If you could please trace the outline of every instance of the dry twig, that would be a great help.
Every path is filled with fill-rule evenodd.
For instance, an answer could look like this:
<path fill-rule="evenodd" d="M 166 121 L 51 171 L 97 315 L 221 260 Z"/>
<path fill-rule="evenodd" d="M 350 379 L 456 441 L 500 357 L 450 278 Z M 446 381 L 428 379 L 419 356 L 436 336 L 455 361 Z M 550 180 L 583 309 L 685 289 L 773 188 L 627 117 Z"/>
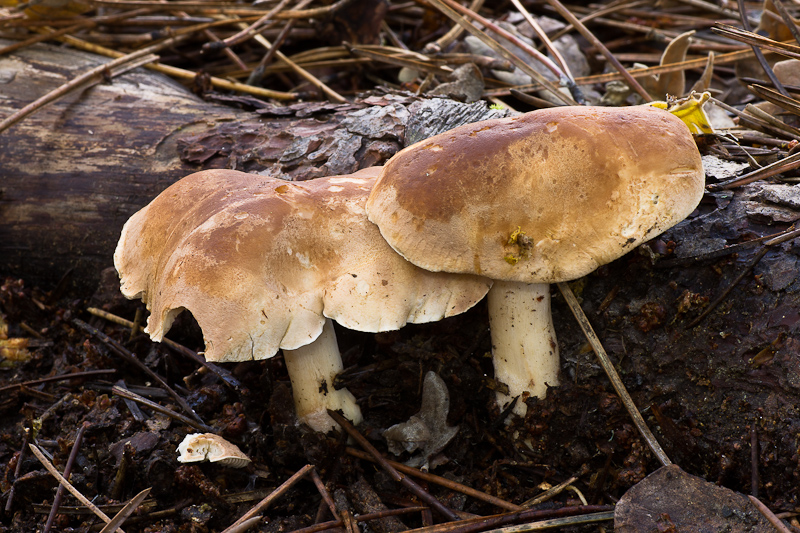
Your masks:
<path fill-rule="evenodd" d="M 433 5 L 443 13 L 455 21 L 465 29 L 506 59 L 510 61 L 527 75 L 549 90 L 555 96 L 568 105 L 573 105 L 577 103 L 570 97 L 562 93 L 556 85 L 496 41 L 485 32 L 479 29 L 455 11 L 461 11 L 487 27 L 493 26 L 493 30 L 504 36 L 509 34 L 504 32 L 484 18 L 471 12 L 451 0 L 430 0 Z"/>
<path fill-rule="evenodd" d="M 751 45 L 757 60 L 773 85 L 779 92 L 785 96 L 789 96 L 782 84 L 778 79 L 772 68 L 769 64 L 760 48 L 756 45 Z M 751 27 L 750 22 L 746 14 L 746 10 L 744 0 L 738 0 L 738 3 L 740 18 L 745 31 L 751 32 Z"/>
<path fill-rule="evenodd" d="M 204 52 L 210 52 L 240 44 L 255 36 L 270 22 L 274 15 L 282 10 L 289 2 L 289 0 L 281 0 L 281 2 L 252 24 L 243 28 L 239 33 L 220 41 L 216 42 L 206 43 L 203 47 Z"/>
<path fill-rule="evenodd" d="M 92 69 L 27 105 L 0 122 L 0 133 L 1 133 L 25 118 L 48 104 L 53 102 L 80 88 L 84 88 L 97 83 L 108 77 L 115 77 L 132 69 L 157 60 L 158 58 L 147 49 L 121 57 Z"/>
<path fill-rule="evenodd" d="M 126 504 L 108 523 L 99 533 L 113 533 L 116 531 L 121 531 L 120 527 L 126 520 L 146 498 L 149 494 L 151 489 L 147 488 L 139 493 Z"/>
<path fill-rule="evenodd" d="M 757 498 L 751 495 L 748 495 L 750 500 L 775 528 L 780 533 L 793 533 L 790 529 L 784 525 L 782 521 L 765 505 Z"/>
<path fill-rule="evenodd" d="M 130 364 L 138 368 L 157 382 L 181 407 L 200 427 L 208 427 L 186 401 L 183 397 L 178 394 L 169 386 L 163 378 L 143 363 L 132 353 L 102 332 L 79 319 L 73 319 L 73 324 L 85 332 L 95 337 L 108 347 L 116 354 Z"/>
<path fill-rule="evenodd" d="M 508 511 L 522 511 L 524 506 L 519 506 L 464 485 L 427 472 L 423 472 L 418 469 L 390 460 L 385 460 L 389 465 L 401 472 L 418 478 L 428 483 L 432 483 L 466 495 Z M 371 455 L 352 448 L 347 448 L 347 453 L 352 456 L 365 460 L 376 462 L 378 461 Z"/>
<path fill-rule="evenodd" d="M 290 93 L 260 88 L 211 76 L 209 80 L 211 84 L 217 88 L 250 94 L 257 96 L 279 100 L 295 100 L 297 95 Z M 58 39 L 79 49 L 110 57 L 121 57 L 125 55 L 109 48 L 95 45 L 71 36 L 65 35 Z M 197 73 L 183 69 L 160 63 L 151 63 L 144 66 L 150 69 L 181 79 L 193 80 L 197 77 Z"/>
<path fill-rule="evenodd" d="M 41 451 L 33 444 L 29 444 L 30 449 L 40 462 L 58 481 L 64 487 L 85 506 L 106 523 L 111 522 L 111 518 L 96 506 L 70 483 L 58 471 Z M 120 527 L 116 530 L 125 533 Z"/>
<path fill-rule="evenodd" d="M 454 512 L 446 507 L 434 497 L 405 475 L 401 473 L 390 464 L 346 419 L 337 412 L 329 410 L 328 413 L 358 444 L 372 455 L 378 463 L 391 477 L 429 505 L 441 515 L 449 520 L 458 520 L 458 515 Z"/>
<path fill-rule="evenodd" d="M 634 423 L 656 458 L 665 466 L 672 463 L 650 430 L 627 391 L 595 332 L 568 284 L 564 282 L 559 282 L 558 287 L 566 301 L 598 358 L 613 386 L 629 413 Z"/>
<path fill-rule="evenodd" d="M 527 524 L 559 518 L 585 516 L 590 516 L 596 513 L 613 513 L 613 507 L 605 505 L 582 505 L 564 507 L 557 509 L 543 509 L 535 510 L 529 509 L 511 513 L 487 516 L 483 516 L 428 526 L 410 530 L 406 533 L 475 533 L 495 530 L 509 524 Z"/>
<path fill-rule="evenodd" d="M 542 42 L 549 52 L 556 60 L 564 75 L 574 84 L 574 78 L 566 61 L 550 39 L 541 27 L 525 8 L 519 0 L 512 0 L 512 2 L 517 9 L 523 16 Z"/>
<path fill-rule="evenodd" d="M 614 511 L 604 511 L 606 512 L 590 513 L 576 516 L 560 518 L 549 519 L 527 524 L 506 527 L 489 531 L 485 533 L 521 533 L 529 531 L 533 531 L 581 525 L 607 521 L 614 519 Z"/>
<path fill-rule="evenodd" d="M 278 498 L 286 492 L 313 469 L 313 465 L 308 464 L 299 470 L 271 493 L 257 504 L 230 526 L 222 532 L 225 533 L 234 533 L 240 530 L 244 523 L 248 523 L 255 524 L 259 522 L 254 519 L 261 518 L 256 516 L 265 510 Z"/>
<path fill-rule="evenodd" d="M 208 362 L 196 352 L 168 338 L 164 338 L 161 342 L 168 347 L 181 354 L 187 357 L 196 363 L 206 368 L 228 386 L 239 393 L 246 394 L 248 391 L 229 371 L 213 363 Z M 92 315 L 97 316 L 114 323 L 133 329 L 135 328 L 135 323 L 103 310 L 93 307 L 89 307 L 85 310 Z"/>
<path fill-rule="evenodd" d="M 590 31 L 558 0 L 547 0 L 549 4 L 555 8 L 561 16 L 565 18 L 574 28 L 597 48 L 623 77 L 626 82 L 636 92 L 647 102 L 654 100 L 641 85 L 621 64 L 599 39 Z"/>
<path fill-rule="evenodd" d="M 70 474 L 82 442 L 84 434 L 88 424 L 82 424 L 77 433 L 69 456 L 67 462 L 64 467 L 64 477 L 68 480 Z M 55 495 L 49 516 L 43 530 L 43 533 L 48 533 L 55 519 L 64 494 L 65 489 L 64 485 L 59 485 Z"/>
<path fill-rule="evenodd" d="M 129 399 L 146 406 L 156 411 L 166 415 L 201 432 L 216 433 L 213 428 L 203 423 L 196 421 L 159 404 L 151 401 L 139 395 L 117 385 L 112 386 L 112 392 L 120 397 Z"/>
<path fill-rule="evenodd" d="M 707 188 L 710 191 L 716 191 L 730 189 L 768 178 L 787 171 L 800 167 L 800 153 L 797 153 L 751 172 L 722 182 L 708 185 Z"/>
<path fill-rule="evenodd" d="M 118 371 L 115 369 L 104 369 L 100 370 L 83 371 L 37 379 L 8 385 L 0 388 L 0 392 L 9 391 L 15 389 L 29 387 L 41 384 L 76 379 L 83 379 L 97 376 L 113 374 Z"/>
<path fill-rule="evenodd" d="M 769 38 L 748 30 L 744 30 L 726 24 L 718 23 L 712 28 L 713 32 L 731 39 L 748 44 L 752 47 L 757 57 L 758 53 L 756 50 L 763 48 L 775 53 L 794 59 L 800 59 L 800 46 L 773 40 Z M 774 83 L 773 79 L 769 80 Z"/>
<path fill-rule="evenodd" d="M 764 242 L 762 247 L 759 251 L 747 265 L 713 302 L 710 303 L 700 315 L 686 326 L 688 330 L 700 324 L 728 295 L 733 289 L 737 285 L 746 277 L 755 266 L 766 254 L 772 246 L 800 237 L 800 229 L 792 229 Z"/>

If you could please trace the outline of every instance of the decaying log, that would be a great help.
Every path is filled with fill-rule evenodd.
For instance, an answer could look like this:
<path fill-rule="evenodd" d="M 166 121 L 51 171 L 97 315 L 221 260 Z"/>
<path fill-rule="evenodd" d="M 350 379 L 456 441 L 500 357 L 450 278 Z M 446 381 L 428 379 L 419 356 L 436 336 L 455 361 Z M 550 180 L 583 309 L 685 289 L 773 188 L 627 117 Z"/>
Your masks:
<path fill-rule="evenodd" d="M 278 106 L 246 97 L 218 95 L 217 99 L 247 106 L 251 112 L 201 100 L 173 81 L 140 68 L 108 82 L 70 95 L 32 115 L 0 135 L 0 274 L 24 277 L 27 281 L 50 289 L 68 272 L 72 288 L 92 290 L 102 269 L 112 264 L 112 254 L 122 226 L 129 216 L 180 177 L 203 168 L 232 168 L 296 180 L 352 172 L 366 166 L 381 164 L 402 147 L 406 124 L 412 122 L 416 136 L 433 134 L 442 125 L 426 119 L 444 105 L 451 120 L 466 122 L 503 114 L 481 104 L 465 105 L 443 99 L 428 101 L 406 95 L 384 95 L 368 97 L 351 104 L 306 103 Z M 38 45 L 0 59 L 0 119 L 106 60 L 91 55 L 46 45 Z"/>
<path fill-rule="evenodd" d="M 170 183 L 191 170 L 191 166 L 174 157 L 179 137 L 195 131 L 204 131 L 217 122 L 235 120 L 239 112 L 221 106 L 207 104 L 165 78 L 137 70 L 108 83 L 70 95 L 38 112 L 0 135 L 0 268 L 5 274 L 24 276 L 35 283 L 51 284 L 72 269 L 75 280 L 82 286 L 98 266 L 109 266 L 109 253 L 125 218 Z M 0 116 L 5 117 L 103 61 L 90 55 L 50 46 L 37 46 L 0 59 Z"/>

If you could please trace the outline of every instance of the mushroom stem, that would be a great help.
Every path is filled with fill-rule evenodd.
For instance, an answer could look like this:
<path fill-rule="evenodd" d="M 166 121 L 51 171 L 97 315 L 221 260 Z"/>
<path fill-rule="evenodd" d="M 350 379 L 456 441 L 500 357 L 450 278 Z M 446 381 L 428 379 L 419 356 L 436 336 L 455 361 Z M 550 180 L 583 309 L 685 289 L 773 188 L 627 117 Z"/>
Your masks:
<path fill-rule="evenodd" d="M 292 386 L 296 413 L 301 422 L 308 424 L 315 431 L 324 432 L 340 428 L 327 413 L 327 410 L 341 410 L 346 418 L 358 425 L 363 418 L 353 395 L 346 389 L 335 390 L 333 384 L 335 376 L 343 370 L 343 365 L 331 319 L 326 319 L 322 332 L 316 340 L 309 344 L 293 350 L 283 350 L 285 361 Z"/>
<path fill-rule="evenodd" d="M 551 317 L 549 284 L 500 281 L 495 281 L 488 295 L 488 303 L 495 374 L 495 379 L 506 384 L 509 390 L 508 395 L 498 392 L 497 401 L 503 409 L 515 398 L 527 392 L 532 396 L 542 398 L 546 396 L 547 386 L 557 386 L 559 382 L 559 356 L 555 333 Z M 514 412 L 521 416 L 526 413 L 527 407 L 522 396 L 514 407 Z"/>

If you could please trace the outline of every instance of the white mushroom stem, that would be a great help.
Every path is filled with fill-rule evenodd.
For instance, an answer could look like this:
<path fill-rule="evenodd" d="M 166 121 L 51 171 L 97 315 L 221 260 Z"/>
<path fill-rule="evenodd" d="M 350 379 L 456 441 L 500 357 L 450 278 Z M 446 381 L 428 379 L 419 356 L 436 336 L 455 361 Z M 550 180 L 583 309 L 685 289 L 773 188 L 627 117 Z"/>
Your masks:
<path fill-rule="evenodd" d="M 509 394 L 496 393 L 501 408 L 506 407 L 513 399 L 526 393 L 541 398 L 546 396 L 547 386 L 557 386 L 559 382 L 559 353 L 551 316 L 549 284 L 495 281 L 488 295 L 488 303 L 495 374 L 495 379 L 508 385 Z M 514 408 L 514 412 L 521 416 L 526 413 L 527 407 L 524 402 L 524 397 L 520 397 Z"/>
<path fill-rule="evenodd" d="M 341 410 L 346 418 L 357 425 L 362 419 L 362 415 L 353 395 L 346 389 L 335 390 L 333 383 L 335 376 L 343 370 L 343 365 L 331 319 L 327 319 L 322 332 L 316 340 L 309 344 L 293 350 L 283 350 L 285 361 L 292 386 L 296 413 L 299 419 L 316 431 L 323 432 L 340 427 L 327 415 L 327 410 Z"/>

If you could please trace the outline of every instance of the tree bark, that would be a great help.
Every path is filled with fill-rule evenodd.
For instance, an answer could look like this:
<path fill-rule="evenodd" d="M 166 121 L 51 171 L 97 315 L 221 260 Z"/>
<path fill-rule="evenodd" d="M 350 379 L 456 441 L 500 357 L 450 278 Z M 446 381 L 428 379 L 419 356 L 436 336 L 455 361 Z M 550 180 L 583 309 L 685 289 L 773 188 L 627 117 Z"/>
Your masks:
<path fill-rule="evenodd" d="M 176 157 L 177 141 L 192 132 L 204 131 L 217 122 L 235 120 L 241 113 L 221 106 L 206 104 L 166 78 L 138 69 L 107 83 L 73 93 L 44 108 L 0 134 L 0 273 L 24 277 L 34 283 L 50 287 L 71 270 L 74 283 L 85 289 L 104 266 L 109 266 L 118 234 L 127 217 L 171 183 L 192 170 L 192 166 Z M 0 58 L 0 117 L 4 118 L 85 71 L 101 63 L 102 59 L 75 51 L 42 45 Z"/>

